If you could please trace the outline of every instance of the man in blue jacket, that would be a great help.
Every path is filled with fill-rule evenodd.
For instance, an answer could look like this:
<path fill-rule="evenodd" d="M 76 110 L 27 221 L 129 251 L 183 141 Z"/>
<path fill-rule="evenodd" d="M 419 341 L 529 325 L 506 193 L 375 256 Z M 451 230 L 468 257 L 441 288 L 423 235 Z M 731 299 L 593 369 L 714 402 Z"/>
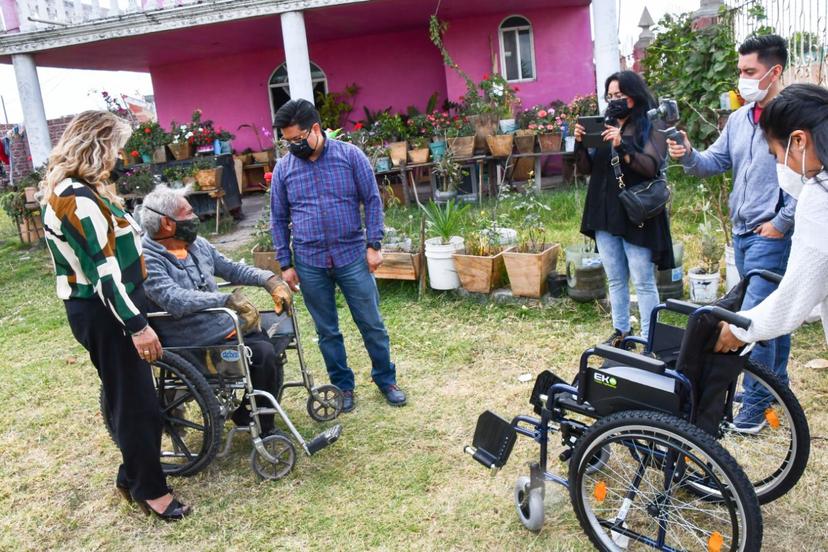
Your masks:
<path fill-rule="evenodd" d="M 283 370 L 280 358 L 287 341 L 281 340 L 271 341 L 261 329 L 258 310 L 238 289 L 230 294 L 218 291 L 216 275 L 233 284 L 264 287 L 272 296 L 276 311 L 280 312 L 291 303 L 291 293 L 286 284 L 273 273 L 229 260 L 204 238 L 197 236 L 199 220 L 185 196 L 186 190 L 176 190 L 160 185 L 145 197 L 141 209 L 141 224 L 145 232 L 142 243 L 147 272 L 144 288 L 147 296 L 160 310 L 170 313 L 174 319 L 157 319 L 152 323 L 165 346 L 182 347 L 217 345 L 235 342 L 235 326 L 230 318 L 219 314 L 197 312 L 209 308 L 227 307 L 237 311 L 245 345 L 253 352 L 249 364 L 253 387 L 277 396 L 282 383 Z M 245 401 L 231 416 L 236 425 L 245 427 L 251 422 Z M 273 415 L 261 415 L 262 432 L 268 434 L 274 430 Z"/>
<path fill-rule="evenodd" d="M 732 224 L 736 266 L 742 276 L 755 269 L 764 269 L 784 274 L 790 250 L 796 201 L 780 189 L 776 174 L 776 159 L 770 152 L 765 136 L 758 124 L 762 110 L 782 89 L 780 78 L 787 62 L 786 40 L 776 35 L 749 37 L 739 48 L 739 93 L 748 103 L 731 114 L 719 138 L 704 152 L 695 151 L 685 134 L 683 144 L 668 140 L 669 154 L 683 165 L 687 173 L 704 178 L 733 170 L 733 188 L 729 197 L 729 211 Z M 784 383 L 788 383 L 787 365 L 790 348 L 790 334 L 761 345 L 757 344 L 751 355 L 752 360 L 771 369 Z M 745 382 L 746 393 L 741 411 L 734 422 L 736 429 L 746 432 L 760 431 L 764 424 L 763 405 L 769 398 L 756 390 L 754 382 Z M 754 278 L 750 283 L 742 308 L 747 310 L 758 304 L 777 287 L 761 278 Z"/>
<path fill-rule="evenodd" d="M 382 203 L 373 170 L 365 154 L 354 145 L 327 138 L 321 128 L 319 114 L 310 101 L 300 99 L 287 102 L 276 113 L 274 126 L 280 130 L 290 152 L 281 158 L 273 172 L 271 192 L 271 226 L 277 260 L 282 268 L 283 278 L 295 292 L 300 281 L 304 301 L 315 323 L 321 351 L 331 382 L 344 391 L 344 413 L 354 409 L 355 378 L 347 360 L 343 337 L 339 328 L 335 292 L 336 286 L 341 290 L 361 335 L 372 364 L 372 379 L 391 406 L 403 406 L 407 395 L 397 386 L 395 364 L 391 361 L 389 337 L 379 309 L 379 293 L 372 273 L 382 264 L 381 243 L 384 229 Z"/>

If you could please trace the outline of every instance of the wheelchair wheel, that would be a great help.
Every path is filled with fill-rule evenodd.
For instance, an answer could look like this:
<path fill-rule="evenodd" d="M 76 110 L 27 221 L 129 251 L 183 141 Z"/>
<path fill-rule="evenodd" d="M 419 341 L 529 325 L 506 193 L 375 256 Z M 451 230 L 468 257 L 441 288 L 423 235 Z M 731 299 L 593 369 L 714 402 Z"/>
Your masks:
<path fill-rule="evenodd" d="M 218 451 L 223 424 L 217 399 L 203 375 L 189 363 L 174 353 L 165 351 L 163 357 L 152 364 L 153 376 L 160 406 L 163 426 L 161 441 L 161 464 L 165 475 L 188 476 L 197 473 L 210 463 Z M 109 433 L 115 441 L 115 433 L 109 416 L 105 396 L 101 390 L 101 410 Z"/>
<path fill-rule="evenodd" d="M 709 435 L 686 421 L 667 414 L 651 411 L 625 411 L 608 416 L 596 422 L 577 443 L 569 467 L 570 497 L 578 520 L 591 541 L 599 550 L 612 551 L 649 547 L 659 550 L 683 550 L 750 551 L 759 550 L 762 542 L 762 520 L 758 502 L 750 482 L 733 458 Z M 687 478 L 702 472 L 718 494 L 719 500 L 707 501 L 687 489 Z M 591 473 L 590 468 L 603 453 L 604 448 L 611 452 L 602 468 Z"/>
<path fill-rule="evenodd" d="M 337 386 L 330 384 L 326 384 L 312 389 L 307 401 L 307 410 L 310 417 L 316 421 L 321 422 L 330 421 L 336 418 L 341 412 L 344 402 L 344 397 L 342 392 Z"/>
<path fill-rule="evenodd" d="M 282 434 L 272 434 L 262 439 L 262 444 L 269 458 L 254 447 L 251 454 L 251 464 L 254 471 L 261 479 L 268 480 L 277 480 L 283 478 L 293 469 L 296 459 L 296 452 L 293 444 L 288 437 Z"/>
<path fill-rule="evenodd" d="M 533 532 L 537 532 L 541 530 L 544 520 L 544 487 L 530 488 L 530 478 L 526 476 L 520 476 L 515 483 L 514 495 L 516 510 L 521 523 L 529 530 Z"/>
<path fill-rule="evenodd" d="M 810 433 L 805 413 L 792 391 L 785 385 L 768 369 L 753 362 L 748 362 L 737 383 L 736 394 L 733 404 L 733 420 L 751 420 L 758 423 L 756 430 L 741 431 L 730 421 L 723 421 L 720 432 L 720 442 L 737 461 L 753 484 L 758 500 L 763 505 L 784 495 L 798 482 L 806 467 L 810 452 Z M 749 384 L 751 391 L 746 391 L 745 383 Z M 756 395 L 764 398 L 756 401 Z"/>

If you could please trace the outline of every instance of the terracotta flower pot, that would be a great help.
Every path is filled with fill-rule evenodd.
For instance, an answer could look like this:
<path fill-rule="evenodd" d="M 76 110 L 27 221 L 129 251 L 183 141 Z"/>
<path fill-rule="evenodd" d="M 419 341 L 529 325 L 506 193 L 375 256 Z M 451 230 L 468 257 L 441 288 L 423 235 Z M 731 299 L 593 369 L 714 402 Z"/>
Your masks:
<path fill-rule="evenodd" d="M 176 160 L 181 160 L 188 159 L 192 157 L 192 149 L 190 144 L 186 142 L 182 142 L 178 143 L 172 143 L 168 145 L 169 148 L 173 155 Z"/>
<path fill-rule="evenodd" d="M 406 164 L 407 145 L 407 141 L 400 141 L 398 142 L 393 142 L 388 144 L 389 155 L 393 166 L 398 166 Z"/>
<path fill-rule="evenodd" d="M 560 248 L 560 244 L 553 244 L 542 252 L 536 253 L 520 253 L 516 251 L 508 251 L 503 253 L 504 260 L 509 278 L 513 295 L 518 296 L 537 298 L 541 297 L 546 290 L 548 274 L 555 268 Z"/>
<path fill-rule="evenodd" d="M 464 137 L 460 137 L 448 138 L 448 147 L 453 153 L 456 159 L 464 159 L 472 157 L 474 153 L 475 140 L 475 136 L 466 136 Z"/>
<path fill-rule="evenodd" d="M 408 155 L 409 161 L 413 164 L 420 164 L 429 162 L 428 161 L 430 149 L 427 147 L 423 148 L 418 148 L 409 150 Z"/>
<path fill-rule="evenodd" d="M 492 290 L 502 286 L 505 281 L 506 273 L 503 255 L 504 251 L 491 256 L 479 256 L 456 253 L 453 256 L 455 267 L 462 287 L 470 292 L 490 294 Z M 505 251 L 512 251 L 511 247 Z"/>
<path fill-rule="evenodd" d="M 491 154 L 496 157 L 507 157 L 512 153 L 514 141 L 514 136 L 510 134 L 502 135 L 486 136 L 486 141 Z"/>
<path fill-rule="evenodd" d="M 541 152 L 556 152 L 561 151 L 562 139 L 562 134 L 540 134 L 538 138 Z"/>

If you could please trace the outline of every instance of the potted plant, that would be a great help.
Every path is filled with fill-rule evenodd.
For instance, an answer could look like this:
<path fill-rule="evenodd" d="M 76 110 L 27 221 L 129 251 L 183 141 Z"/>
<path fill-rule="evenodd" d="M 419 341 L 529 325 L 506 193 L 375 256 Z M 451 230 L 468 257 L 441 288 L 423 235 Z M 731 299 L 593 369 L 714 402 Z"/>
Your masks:
<path fill-rule="evenodd" d="M 540 212 L 550 209 L 538 199 L 533 191 L 522 193 L 513 210 L 521 218 L 518 225 L 521 229 L 517 248 L 503 253 L 505 263 L 513 295 L 518 296 L 540 298 L 546 290 L 548 274 L 555 268 L 560 248 L 559 244 L 546 243 L 545 232 Z"/>
<path fill-rule="evenodd" d="M 430 285 L 433 289 L 442 290 L 449 290 L 459 288 L 460 282 L 453 261 L 453 254 L 464 251 L 464 239 L 459 235 L 465 214 L 469 206 L 460 207 L 453 201 L 446 202 L 442 208 L 432 201 L 426 206 L 422 206 L 426 218 L 426 222 L 429 233 L 436 236 L 425 240 L 425 254 Z"/>
<path fill-rule="evenodd" d="M 233 134 L 226 130 L 220 128 L 217 133 L 217 140 L 219 143 L 219 154 L 232 154 L 232 140 L 236 138 Z"/>
<path fill-rule="evenodd" d="M 215 159 L 203 159 L 195 162 L 193 166 L 195 179 L 198 185 L 198 189 L 206 191 L 213 190 L 221 187 L 223 171 L 224 166 L 216 166 Z"/>
<path fill-rule="evenodd" d="M 405 163 L 408 146 L 406 140 L 408 136 L 408 130 L 407 126 L 399 114 L 392 114 L 387 111 L 383 111 L 378 117 L 373 127 L 378 137 L 387 144 L 387 148 L 390 161 L 393 166 L 399 166 Z"/>
<path fill-rule="evenodd" d="M 13 189 L 4 193 L 0 194 L 0 206 L 6 213 L 16 224 L 18 228 L 18 235 L 22 244 L 32 244 L 37 243 L 40 239 L 45 237 L 45 231 L 42 223 L 40 210 L 37 203 L 32 204 L 26 201 L 26 190 L 21 190 Z M 31 175 L 23 178 L 27 180 Z M 25 183 L 21 180 L 21 184 Z"/>
<path fill-rule="evenodd" d="M 434 200 L 439 203 L 453 200 L 457 195 L 457 190 L 465 173 L 463 166 L 456 162 L 452 151 L 447 151 L 440 159 L 435 158 L 432 172 L 437 178 L 437 186 L 434 196 Z"/>
<path fill-rule="evenodd" d="M 425 115 L 420 114 L 409 118 L 407 123 L 408 129 L 408 143 L 411 148 L 408 153 L 408 160 L 414 164 L 420 164 L 428 162 L 429 156 L 429 135 L 431 127 Z"/>
<path fill-rule="evenodd" d="M 414 281 L 418 280 L 421 268 L 420 257 L 418 253 L 418 248 L 407 235 L 406 229 L 396 229 L 392 227 L 386 227 L 382 243 L 383 263 L 374 273 L 375 278 Z M 413 222 L 413 215 L 408 219 Z"/>
<path fill-rule="evenodd" d="M 253 259 L 253 265 L 264 270 L 269 270 L 277 274 L 281 273 L 279 264 L 276 260 L 276 253 L 273 245 L 270 222 L 270 203 L 266 202 L 261 214 L 255 225 L 253 234 L 254 242 L 251 252 Z"/>
<path fill-rule="evenodd" d="M 510 133 L 500 133 L 492 135 L 486 137 L 486 141 L 491 155 L 495 157 L 507 157 L 512 154 L 514 143 L 514 135 Z"/>
<path fill-rule="evenodd" d="M 170 134 L 171 140 L 168 146 L 173 156 L 177 160 L 184 160 L 192 157 L 192 144 L 194 135 L 189 125 L 179 124 L 172 120 Z"/>
<path fill-rule="evenodd" d="M 701 250 L 702 266 L 691 268 L 688 272 L 691 301 L 701 304 L 708 304 L 717 300 L 720 280 L 720 260 L 724 251 L 724 246 L 717 235 L 717 230 L 712 221 L 708 219 L 706 212 L 702 212 L 704 216 L 703 222 L 699 226 L 699 232 L 701 239 Z M 709 202 L 704 206 L 709 209 Z"/>
<path fill-rule="evenodd" d="M 556 152 L 561 150 L 562 140 L 562 129 L 563 121 L 560 115 L 557 114 L 554 107 L 538 105 L 525 112 L 521 127 L 534 132 L 537 136 L 540 149 L 541 152 Z"/>
<path fill-rule="evenodd" d="M 127 197 L 134 196 L 143 197 L 154 189 L 157 182 L 149 166 L 143 165 L 127 168 L 116 183 L 116 188 L 119 194 Z"/>
<path fill-rule="evenodd" d="M 377 173 L 390 172 L 392 167 L 390 158 L 388 155 L 388 149 L 383 145 L 371 145 L 366 147 L 365 153 L 374 168 L 375 172 Z"/>
<path fill-rule="evenodd" d="M 447 145 L 446 136 L 446 131 L 450 125 L 451 120 L 447 112 L 436 111 L 426 116 L 426 120 L 430 126 L 430 131 L 432 138 L 432 142 L 428 145 L 431 151 L 432 159 L 436 162 L 440 160 L 445 153 Z"/>
<path fill-rule="evenodd" d="M 578 302 L 589 302 L 606 297 L 607 292 L 606 275 L 599 254 L 596 249 L 594 241 L 588 240 L 584 243 L 568 246 L 565 251 L 565 271 L 567 282 L 567 293 L 569 297 Z"/>
<path fill-rule="evenodd" d="M 454 253 L 454 263 L 462 287 L 470 292 L 481 293 L 489 293 L 493 290 L 502 286 L 506 278 L 506 272 L 503 254 L 504 250 L 511 250 L 513 247 L 505 248 L 501 243 L 501 235 L 496 225 L 491 223 L 485 227 L 466 236 L 465 241 L 465 253 Z"/>
<path fill-rule="evenodd" d="M 166 157 L 164 153 L 158 154 L 156 150 L 161 149 L 171 141 L 169 136 L 161 127 L 157 122 L 150 121 L 142 123 L 135 129 L 125 145 L 125 150 L 131 153 L 137 151 L 144 163 L 150 163 L 154 161 L 153 156 L 157 159 L 164 158 L 160 162 L 166 161 Z"/>
<path fill-rule="evenodd" d="M 474 153 L 475 137 L 475 130 L 465 115 L 455 115 L 451 120 L 445 132 L 448 150 L 454 155 L 455 159 L 466 159 L 472 157 Z"/>
<path fill-rule="evenodd" d="M 514 87 L 501 75 L 497 73 L 491 74 L 483 74 L 483 79 L 480 84 L 480 88 L 483 90 L 485 100 L 493 106 L 493 110 L 500 116 L 499 125 L 502 133 L 510 133 L 516 131 L 516 122 L 514 116 L 514 109 L 519 105 L 520 101 L 516 94 L 518 89 Z"/>
<path fill-rule="evenodd" d="M 210 120 L 202 120 L 202 111 L 198 109 L 192 113 L 192 122 L 190 128 L 193 134 L 192 139 L 192 143 L 195 149 L 196 153 L 205 154 L 214 154 L 215 145 L 214 144 L 217 138 L 217 134 L 213 127 L 213 122 Z"/>

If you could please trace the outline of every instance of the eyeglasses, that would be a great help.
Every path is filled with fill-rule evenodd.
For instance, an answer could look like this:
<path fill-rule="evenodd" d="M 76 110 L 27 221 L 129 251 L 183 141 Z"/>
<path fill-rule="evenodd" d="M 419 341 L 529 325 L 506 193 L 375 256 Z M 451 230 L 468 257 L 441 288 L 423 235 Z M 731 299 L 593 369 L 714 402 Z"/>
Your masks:
<path fill-rule="evenodd" d="M 297 145 L 308 138 L 312 130 L 308 129 L 304 137 L 297 137 L 290 140 L 283 138 L 279 141 L 286 147 L 292 144 Z"/>
<path fill-rule="evenodd" d="M 629 97 L 619 92 L 618 93 L 612 94 L 607 94 L 604 98 L 606 102 L 609 102 L 613 100 L 622 99 L 626 99 Z"/>

